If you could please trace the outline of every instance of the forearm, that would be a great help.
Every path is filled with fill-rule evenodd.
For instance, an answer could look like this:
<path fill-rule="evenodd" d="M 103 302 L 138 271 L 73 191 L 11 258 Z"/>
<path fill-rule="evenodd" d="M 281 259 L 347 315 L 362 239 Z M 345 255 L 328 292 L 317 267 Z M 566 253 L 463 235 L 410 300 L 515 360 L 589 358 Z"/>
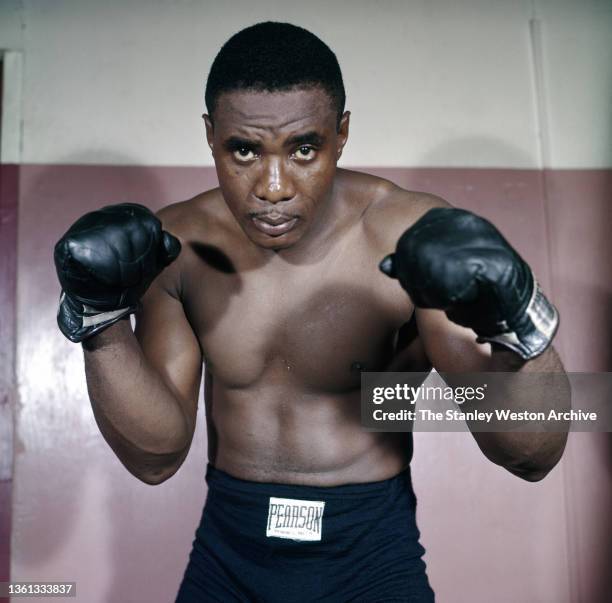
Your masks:
<path fill-rule="evenodd" d="M 504 467 L 511 472 L 530 481 L 536 481 L 545 477 L 561 458 L 567 439 L 567 432 L 505 432 L 495 433 L 472 431 L 474 438 L 485 455 L 492 461 Z M 554 348 L 550 347 L 543 354 L 529 361 L 524 361 L 511 351 L 499 349 L 494 350 L 491 356 L 489 366 L 483 370 L 494 372 L 501 371 L 521 373 L 557 373 L 551 388 L 538 388 L 538 396 L 533 396 L 532 389 L 525 387 L 511 387 L 498 398 L 505 409 L 518 412 L 526 410 L 548 414 L 551 410 L 565 411 L 570 409 L 570 393 L 569 382 L 565 376 L 562 364 Z"/>
<path fill-rule="evenodd" d="M 157 483 L 169 477 L 181 464 L 189 447 L 193 431 L 177 400 L 158 373 L 146 359 L 127 320 L 121 320 L 83 344 L 88 391 L 96 421 L 105 439 L 128 470 L 147 483 Z"/>

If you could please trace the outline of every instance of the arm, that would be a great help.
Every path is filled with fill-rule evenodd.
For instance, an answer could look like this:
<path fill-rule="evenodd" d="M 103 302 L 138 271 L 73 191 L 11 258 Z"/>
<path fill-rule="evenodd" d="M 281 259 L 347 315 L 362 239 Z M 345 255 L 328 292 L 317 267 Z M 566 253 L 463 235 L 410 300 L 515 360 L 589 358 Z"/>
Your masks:
<path fill-rule="evenodd" d="M 196 338 L 184 314 L 182 304 L 168 293 L 164 286 L 172 269 L 168 269 L 153 282 L 142 301 L 142 310 L 138 313 L 136 331 L 132 332 L 129 321 L 121 320 L 83 344 L 88 390 L 95 418 L 105 439 L 123 464 L 132 474 L 148 484 L 158 484 L 173 476 L 186 457 L 194 434 L 202 366 L 201 352 Z"/>
<path fill-rule="evenodd" d="M 442 311 L 417 308 L 416 314 L 419 331 L 427 355 L 439 373 L 466 373 L 503 371 L 514 372 L 538 372 L 561 373 L 565 370 L 553 346 L 532 360 L 523 360 L 514 352 L 493 345 L 476 343 L 473 330 L 452 323 Z M 472 434 L 483 453 L 493 462 L 505 468 L 512 473 L 528 481 L 542 480 L 561 458 L 567 439 L 567 433 L 549 432 L 502 432 L 498 433 L 473 431 Z M 553 399 L 526 399 L 527 392 L 516 389 L 509 392 L 503 399 L 504 408 L 518 411 L 527 408 L 534 411 L 543 410 L 567 410 L 569 403 L 569 385 L 567 382 L 565 391 L 556 393 Z"/>
<path fill-rule="evenodd" d="M 454 381 L 452 374 L 468 373 L 496 371 L 521 372 L 564 372 L 558 357 L 550 346 L 558 321 L 556 310 L 542 294 L 528 266 L 490 223 L 468 212 L 450 209 L 444 201 L 427 197 L 427 211 L 400 237 L 395 254 L 387 256 L 380 267 L 389 276 L 397 278 L 416 306 L 417 323 L 427 356 L 438 371 Z M 559 459 L 565 445 L 566 433 L 473 433 L 476 441 L 489 459 L 525 479 L 534 481 L 543 478 Z M 545 399 L 531 401 L 523 388 L 504 391 L 503 405 L 510 410 L 567 409 L 569 398 L 569 384 L 564 378 L 564 385 Z M 395 207 L 395 219 L 401 221 L 401 207 Z"/>
<path fill-rule="evenodd" d="M 83 343 L 88 389 L 95 417 L 105 439 L 129 471 L 148 484 L 160 483 L 172 475 L 186 457 L 194 431 L 201 369 L 201 355 L 197 340 L 184 314 L 177 291 L 180 274 L 179 261 L 168 267 L 179 255 L 181 247 L 178 239 L 162 229 L 160 220 L 145 207 L 133 204 L 119 204 L 87 214 L 73 224 L 56 246 L 54 256 L 62 291 L 57 324 L 70 341 Z M 132 331 L 129 320 L 122 320 L 134 312 L 138 313 L 136 334 Z"/>

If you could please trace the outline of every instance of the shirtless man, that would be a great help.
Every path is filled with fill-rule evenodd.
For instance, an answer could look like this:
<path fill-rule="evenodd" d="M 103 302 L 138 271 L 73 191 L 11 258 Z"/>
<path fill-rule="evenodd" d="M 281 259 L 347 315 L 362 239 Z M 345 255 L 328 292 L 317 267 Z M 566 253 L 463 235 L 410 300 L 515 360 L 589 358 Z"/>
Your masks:
<path fill-rule="evenodd" d="M 177 601 L 432 601 L 415 520 L 415 500 L 408 471 L 413 448 L 410 434 L 367 432 L 360 426 L 360 372 L 389 370 L 471 372 L 487 370 L 562 371 L 551 343 L 557 320 L 555 309 L 539 291 L 528 267 L 489 223 L 428 194 L 406 191 L 381 178 L 336 168 L 350 131 L 341 73 L 334 53 L 313 34 L 289 24 L 263 23 L 239 32 L 224 45 L 214 62 L 207 82 L 205 128 L 221 186 L 187 201 L 167 206 L 155 216 L 142 206 L 122 204 L 88 214 L 75 223 L 55 248 L 55 260 L 63 292 L 57 322 L 71 341 L 82 341 L 91 403 L 102 434 L 126 468 L 149 485 L 169 479 L 186 459 L 194 433 L 202 365 L 206 365 L 206 417 L 209 436 L 208 497 Z M 526 480 L 542 479 L 561 457 L 565 435 L 473 433 L 485 456 Z M 136 312 L 135 333 L 125 318 Z"/>

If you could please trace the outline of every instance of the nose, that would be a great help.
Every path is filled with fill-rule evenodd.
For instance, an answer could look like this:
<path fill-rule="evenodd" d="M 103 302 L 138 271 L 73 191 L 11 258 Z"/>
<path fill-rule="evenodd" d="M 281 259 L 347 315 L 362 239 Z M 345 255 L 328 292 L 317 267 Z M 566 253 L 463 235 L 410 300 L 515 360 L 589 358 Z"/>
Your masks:
<path fill-rule="evenodd" d="M 276 158 L 271 158 L 266 163 L 254 191 L 255 196 L 260 199 L 267 202 L 274 203 L 291 200 L 295 195 L 295 189 L 291 178 L 284 168 L 280 159 Z"/>

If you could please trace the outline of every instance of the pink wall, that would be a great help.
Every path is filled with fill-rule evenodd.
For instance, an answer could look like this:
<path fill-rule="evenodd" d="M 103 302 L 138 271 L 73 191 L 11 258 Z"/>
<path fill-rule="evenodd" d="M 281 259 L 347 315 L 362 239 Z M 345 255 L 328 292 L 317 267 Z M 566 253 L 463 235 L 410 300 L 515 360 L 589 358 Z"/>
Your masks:
<path fill-rule="evenodd" d="M 551 265 L 555 297 L 565 324 L 558 344 L 567 368 L 576 371 L 612 371 L 612 238 L 610 232 L 612 221 L 612 170 L 552 171 L 546 172 L 547 189 L 550 202 L 550 225 L 552 257 Z M 568 527 L 572 600 L 588 603 L 609 601 L 612 590 L 612 573 L 609 568 L 612 555 L 612 433 L 594 434 L 572 434 L 565 460 L 565 491 Z"/>
<path fill-rule="evenodd" d="M 18 273 L 18 384 L 16 471 L 14 485 L 12 579 L 76 579 L 80 601 L 171 601 L 181 576 L 204 498 L 205 435 L 202 412 L 195 442 L 184 468 L 168 482 L 154 489 L 128 475 L 99 436 L 87 401 L 80 349 L 64 340 L 54 326 L 58 290 L 52 264 L 52 245 L 78 215 L 101 205 L 125 200 L 142 202 L 154 208 L 214 186 L 214 169 L 92 166 L 22 166 L 20 175 Z M 418 512 L 431 580 L 441 602 L 602 602 L 612 585 L 606 565 L 610 557 L 610 435 L 573 434 L 564 460 L 543 482 L 532 484 L 519 480 L 488 462 L 466 434 L 416 434 L 413 474 L 419 501 Z M 611 370 L 610 312 L 612 243 L 604 228 L 611 220 L 612 171 L 560 171 L 457 169 L 370 169 L 409 188 L 437 193 L 459 206 L 472 209 L 493 220 L 526 258 L 559 305 L 563 319 L 558 346 L 569 370 Z"/>
<path fill-rule="evenodd" d="M 15 397 L 15 367 L 14 363 L 16 282 L 17 209 L 18 205 L 18 165 L 2 165 L 0 169 L 0 355 L 0 581 L 8 581 L 10 574 L 10 544 L 13 448 L 12 433 L 12 413 Z"/>

